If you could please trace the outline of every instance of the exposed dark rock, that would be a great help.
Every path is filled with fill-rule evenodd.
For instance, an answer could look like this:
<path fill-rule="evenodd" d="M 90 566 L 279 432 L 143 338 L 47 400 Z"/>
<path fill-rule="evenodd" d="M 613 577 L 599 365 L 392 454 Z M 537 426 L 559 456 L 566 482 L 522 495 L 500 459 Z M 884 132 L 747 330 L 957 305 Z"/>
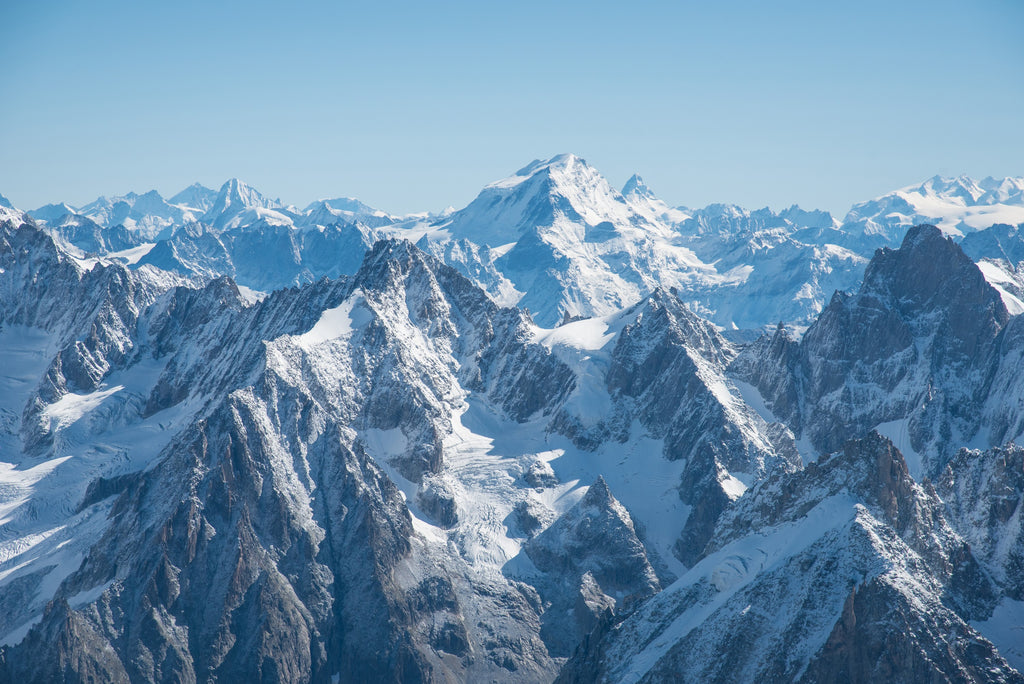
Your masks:
<path fill-rule="evenodd" d="M 422 510 L 426 513 L 442 527 L 450 528 L 457 523 L 457 505 L 455 493 L 450 482 L 443 478 L 436 476 L 424 476 L 420 489 L 417 494 L 417 502 Z"/>
<path fill-rule="evenodd" d="M 899 249 L 879 249 L 868 266 L 861 289 L 855 296 L 838 292 L 798 344 L 779 335 L 763 338 L 732 364 L 731 371 L 758 387 L 771 409 L 793 429 L 804 434 L 821 454 L 837 450 L 844 441 L 888 421 L 908 419 L 910 445 L 922 455 L 924 473 L 936 476 L 961 442 L 972 438 L 981 428 L 982 409 L 1000 361 L 1000 338 L 1010 318 L 998 292 L 989 285 L 976 265 L 934 226 L 922 225 L 910 229 Z"/>
<path fill-rule="evenodd" d="M 951 525 L 970 543 L 972 551 L 986 567 L 1008 597 L 1017 600 L 1024 600 L 1024 527 L 1021 522 L 1024 511 L 1024 448 L 1014 445 L 982 451 L 963 449 L 951 460 L 937 484 L 938 491 L 944 502 Z"/>
<path fill-rule="evenodd" d="M 536 460 L 529 463 L 524 469 L 523 478 L 529 485 L 537 489 L 542 489 L 554 486 L 558 484 L 558 479 L 550 465 L 547 462 Z"/>
<path fill-rule="evenodd" d="M 941 502 L 930 487 L 914 483 L 899 452 L 879 435 L 869 435 L 800 472 L 776 474 L 752 489 L 722 516 L 702 560 L 667 590 L 655 596 L 613 629 L 600 626 L 566 664 L 558 681 L 617 681 L 627 675 L 640 681 L 867 681 L 879 678 L 902 681 L 944 681 L 951 671 L 970 681 L 1024 681 L 968 622 L 983 618 L 995 602 L 992 587 L 962 539 L 944 521 Z"/>
<path fill-rule="evenodd" d="M 545 530 L 527 542 L 524 549 L 534 563 L 547 576 L 538 586 L 547 605 L 542 621 L 541 634 L 553 655 L 569 655 L 576 644 L 607 610 L 615 610 L 626 602 L 644 598 L 660 591 L 660 583 L 648 559 L 644 545 L 637 536 L 632 520 L 625 508 L 613 497 L 603 478 L 599 476 L 580 501 Z"/>

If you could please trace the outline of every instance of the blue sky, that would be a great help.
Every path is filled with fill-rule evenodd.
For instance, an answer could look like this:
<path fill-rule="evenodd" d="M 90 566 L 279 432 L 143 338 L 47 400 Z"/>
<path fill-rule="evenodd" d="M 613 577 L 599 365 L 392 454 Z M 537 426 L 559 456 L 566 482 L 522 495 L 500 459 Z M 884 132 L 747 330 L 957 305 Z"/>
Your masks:
<path fill-rule="evenodd" d="M 935 175 L 1024 175 L 1024 3 L 1017 0 L 863 2 L 432 2 L 137 2 L 51 0 L 47 2 L 0 2 L 0 86 L 0 191 L 22 209 L 62 200 L 81 205 L 98 195 L 157 189 L 166 197 L 195 181 L 214 187 L 233 175 L 300 207 L 318 197 L 351 195 L 391 212 L 430 210 L 467 204 L 483 184 L 511 173 L 531 160 L 569 151 L 581 155 L 619 186 L 636 170 L 666 202 L 696 206 L 723 200 L 750 207 L 799 205 L 844 212 L 850 204 Z"/>

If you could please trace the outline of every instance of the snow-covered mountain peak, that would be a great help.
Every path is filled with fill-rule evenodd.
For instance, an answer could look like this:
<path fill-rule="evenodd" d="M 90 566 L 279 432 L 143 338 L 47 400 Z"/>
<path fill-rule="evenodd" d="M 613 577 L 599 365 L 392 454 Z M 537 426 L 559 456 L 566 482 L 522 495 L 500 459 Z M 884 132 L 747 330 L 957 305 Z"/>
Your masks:
<path fill-rule="evenodd" d="M 318 210 L 324 208 L 338 212 L 344 212 L 352 214 L 361 214 L 372 215 L 378 213 L 377 210 L 355 198 L 349 197 L 340 197 L 338 198 L 317 200 L 309 204 L 303 211 L 303 213 L 310 213 Z"/>
<path fill-rule="evenodd" d="M 562 155 L 546 161 L 532 163 L 514 176 L 485 187 L 473 202 L 447 219 L 434 223 L 431 240 L 466 240 L 489 248 L 488 258 L 517 292 L 527 293 L 525 297 L 502 299 L 530 310 L 540 325 L 554 325 L 564 317 L 604 315 L 635 303 L 659 284 L 675 285 L 716 276 L 714 268 L 698 259 L 690 249 L 682 245 L 674 225 L 684 216 L 658 200 L 636 195 L 625 198 L 597 171 L 576 155 Z M 491 283 L 488 290 L 508 292 L 509 288 Z"/>
<path fill-rule="evenodd" d="M 974 205 L 985 192 L 975 180 L 965 175 L 960 175 L 953 178 L 948 178 L 936 175 L 918 186 L 913 186 L 903 189 L 904 192 L 917 194 L 923 197 L 933 197 L 962 202 L 965 206 Z"/>
<path fill-rule="evenodd" d="M 567 153 L 557 155 L 547 160 L 536 159 L 518 170 L 511 176 L 492 182 L 485 186 L 485 190 L 491 188 L 511 188 L 539 174 L 562 173 L 578 165 L 587 166 L 586 161 L 572 154 Z"/>
<path fill-rule="evenodd" d="M 219 193 L 217 190 L 211 189 L 196 182 L 171 197 L 168 201 L 172 204 L 190 208 L 199 212 L 205 212 L 211 208 Z"/>
<path fill-rule="evenodd" d="M 57 221 L 67 214 L 73 214 L 77 213 L 77 209 L 65 203 L 60 203 L 48 204 L 33 210 L 30 210 L 26 213 L 33 218 L 44 223 L 48 223 Z"/>
<path fill-rule="evenodd" d="M 555 226 L 558 232 L 567 231 L 582 239 L 585 227 L 609 223 L 616 227 L 647 221 L 593 168 L 576 155 L 564 154 L 545 161 L 535 161 L 512 176 L 487 185 L 469 205 L 436 225 L 447 230 L 453 237 L 464 238 L 495 247 L 517 241 L 527 232 L 544 231 Z"/>
<path fill-rule="evenodd" d="M 142 203 L 164 202 L 164 199 L 159 192 L 154 189 L 141 194 L 129 193 L 134 196 L 137 207 L 140 202 Z"/>
<path fill-rule="evenodd" d="M 750 213 L 738 205 L 723 203 L 711 203 L 699 211 L 704 216 L 715 217 L 740 218 Z"/>
<path fill-rule="evenodd" d="M 383 239 L 376 242 L 364 257 L 361 267 L 355 277 L 357 281 L 362 282 L 378 279 L 398 269 L 406 271 L 424 262 L 426 254 L 417 248 L 409 241 L 402 239 Z"/>
<path fill-rule="evenodd" d="M 123 195 L 109 196 L 101 196 L 92 202 L 82 207 L 78 213 L 91 217 L 101 216 L 105 217 L 115 216 L 119 213 L 127 214 L 128 210 L 134 210 L 139 213 L 143 214 L 162 211 L 167 208 L 167 204 L 162 196 L 155 189 L 141 194 L 131 191 Z"/>
<path fill-rule="evenodd" d="M 526 166 L 520 169 L 513 175 L 486 185 L 485 190 L 493 188 L 511 188 L 532 179 L 543 178 L 552 179 L 556 185 L 571 184 L 587 178 L 600 177 L 600 174 L 583 159 L 573 154 L 561 154 L 546 160 L 535 160 Z"/>
<path fill-rule="evenodd" d="M 584 159 L 573 154 L 562 154 L 554 157 L 541 167 L 538 171 L 544 171 L 560 185 L 571 184 L 590 184 L 597 183 L 606 186 L 616 194 L 619 194 L 611 188 L 601 174 Z"/>
<path fill-rule="evenodd" d="M 279 201 L 269 199 L 254 188 L 236 178 L 232 178 L 225 182 L 220 189 L 217 196 L 209 210 L 202 216 L 202 221 L 219 229 L 230 225 L 262 219 L 266 219 L 273 223 L 291 223 L 290 219 L 275 210 L 284 208 Z"/>
<path fill-rule="evenodd" d="M 419 321 L 438 334 L 450 328 L 448 321 L 450 305 L 441 301 L 451 299 L 461 302 L 459 306 L 467 308 L 461 315 L 470 316 L 469 310 L 493 312 L 497 308 L 482 291 L 475 288 L 452 268 L 438 261 L 407 240 L 390 238 L 377 241 L 364 257 L 362 264 L 352 281 L 366 292 L 390 293 L 384 297 L 404 302 L 418 313 Z"/>
<path fill-rule="evenodd" d="M 190 209 L 168 203 L 155 189 L 141 194 L 133 191 L 122 195 L 102 196 L 80 208 L 74 209 L 65 205 L 50 205 L 37 210 L 38 218 L 54 226 L 64 214 L 79 214 L 86 217 L 105 230 L 131 231 L 140 241 L 153 238 L 167 229 L 193 217 Z M 72 238 L 72 243 L 81 248 L 89 250 L 84 245 L 78 245 Z"/>
<path fill-rule="evenodd" d="M 830 212 L 822 210 L 805 210 L 796 204 L 792 204 L 789 208 L 779 212 L 779 216 L 789 221 L 795 226 L 811 228 L 838 228 L 840 223 L 832 216 Z"/>
<path fill-rule="evenodd" d="M 640 175 L 634 173 L 627 181 L 623 187 L 621 193 L 624 197 L 637 196 L 651 199 L 656 198 L 654 194 L 646 184 Z"/>
<path fill-rule="evenodd" d="M 0 196 L 0 222 L 5 222 L 9 221 L 13 223 L 22 223 L 25 219 L 25 214 L 19 210 L 13 207 L 9 200 L 1 194 Z"/>
<path fill-rule="evenodd" d="M 978 183 L 986 191 L 984 196 L 979 199 L 979 203 L 993 204 L 1000 203 L 1024 204 L 1024 177 L 1011 177 L 999 178 L 987 177 Z"/>
<path fill-rule="evenodd" d="M 391 225 L 401 220 L 351 197 L 341 197 L 330 199 L 323 199 L 313 202 L 300 212 L 293 210 L 286 212 L 295 215 L 295 227 L 310 229 L 320 228 L 341 223 L 359 223 L 369 228 L 378 228 Z M 405 217 L 405 220 L 412 224 L 419 223 L 415 218 Z"/>
<path fill-rule="evenodd" d="M 268 198 L 261 194 L 258 190 L 236 178 L 231 178 L 222 185 L 211 211 L 216 212 L 222 212 L 230 208 L 242 207 L 249 208 L 277 208 L 281 206 L 280 202 Z"/>

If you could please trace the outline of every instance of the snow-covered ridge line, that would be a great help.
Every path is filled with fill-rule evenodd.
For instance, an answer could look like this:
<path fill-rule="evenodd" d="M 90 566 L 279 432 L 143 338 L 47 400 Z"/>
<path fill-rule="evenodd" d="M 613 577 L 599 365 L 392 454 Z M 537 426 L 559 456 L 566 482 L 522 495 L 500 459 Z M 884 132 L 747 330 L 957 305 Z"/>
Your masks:
<path fill-rule="evenodd" d="M 635 175 L 619 192 L 580 156 L 565 154 L 530 163 L 508 178 L 489 184 L 468 207 L 439 215 L 391 216 L 351 198 L 320 200 L 300 210 L 267 197 L 234 178 L 215 191 L 194 185 L 166 201 L 154 192 L 101 199 L 80 209 L 55 204 L 30 212 L 57 236 L 87 253 L 84 258 L 93 259 L 155 243 L 155 249 L 137 262 L 200 280 L 229 274 L 241 285 L 260 292 L 353 272 L 364 250 L 381 237 L 406 237 L 463 272 L 500 304 L 526 307 L 538 322 L 548 326 L 578 317 L 603 316 L 635 303 L 659 285 L 676 289 L 691 308 L 726 330 L 755 330 L 783 320 L 798 326 L 808 326 L 835 291 L 855 288 L 875 247 L 896 244 L 910 225 L 932 223 L 958 238 L 999 221 L 1024 223 L 1024 199 L 1019 178 L 973 180 L 937 178 L 855 206 L 842 222 L 825 212 L 803 210 L 796 206 L 779 211 L 716 204 L 700 209 L 672 209 Z M 991 249 L 980 256 L 996 257 Z"/>

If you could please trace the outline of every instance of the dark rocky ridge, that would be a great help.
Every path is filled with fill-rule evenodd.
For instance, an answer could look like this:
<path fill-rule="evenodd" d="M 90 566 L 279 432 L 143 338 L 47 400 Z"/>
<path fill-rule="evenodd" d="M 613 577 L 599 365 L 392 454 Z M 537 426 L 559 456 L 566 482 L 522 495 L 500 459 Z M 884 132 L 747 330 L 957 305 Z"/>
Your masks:
<path fill-rule="evenodd" d="M 864 282 L 857 295 L 837 294 L 798 343 L 788 339 L 783 328 L 753 344 L 732 366 L 733 373 L 758 387 L 772 410 L 797 432 L 807 436 L 820 454 L 838 449 L 843 441 L 891 420 L 909 419 L 910 442 L 924 460 L 924 471 L 936 476 L 961 443 L 971 439 L 982 427 L 982 409 L 999 366 L 1001 336 L 1010 318 L 998 292 L 989 285 L 976 265 L 949 239 L 932 226 L 918 226 L 910 230 L 899 249 L 879 249 L 866 270 Z"/>
<path fill-rule="evenodd" d="M 558 682 L 617 681 L 625 676 L 643 681 L 868 681 L 878 678 L 903 681 L 941 681 L 949 673 L 968 681 L 1024 681 L 967 622 L 990 614 L 996 598 L 992 586 L 964 542 L 945 521 L 941 502 L 930 487 L 914 483 L 899 452 L 883 437 L 871 435 L 801 472 L 775 475 L 746 494 L 718 521 L 713 542 L 693 570 L 619 624 L 605 622 L 562 669 Z M 929 578 L 919 584 L 906 578 Z M 689 629 L 674 627 L 682 621 Z"/>
<path fill-rule="evenodd" d="M 541 596 L 549 604 L 542 617 L 541 632 L 553 655 L 564 657 L 606 616 L 626 609 L 659 591 L 661 586 L 628 512 L 613 496 L 603 478 L 599 477 L 578 503 L 525 545 L 524 550 L 545 577 L 538 585 Z"/>

